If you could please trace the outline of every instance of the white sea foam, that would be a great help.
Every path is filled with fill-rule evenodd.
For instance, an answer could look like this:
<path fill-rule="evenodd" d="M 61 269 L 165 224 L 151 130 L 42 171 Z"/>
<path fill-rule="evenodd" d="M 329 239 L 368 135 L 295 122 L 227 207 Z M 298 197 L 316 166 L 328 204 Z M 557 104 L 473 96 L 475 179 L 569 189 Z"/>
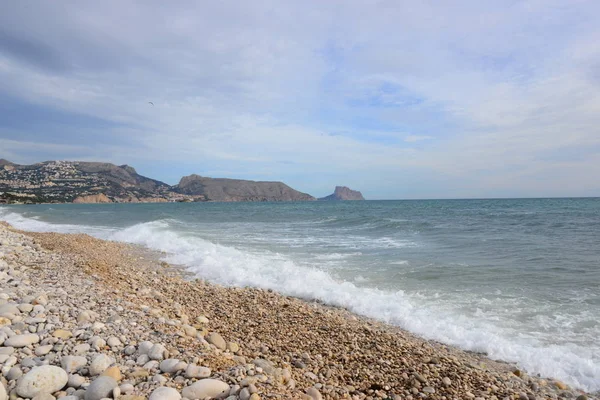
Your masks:
<path fill-rule="evenodd" d="M 376 318 L 402 327 L 426 338 L 437 340 L 469 350 L 486 352 L 491 358 L 517 362 L 522 368 L 532 373 L 557 378 L 588 391 L 600 390 L 600 349 L 568 344 L 549 344 L 538 339 L 539 332 L 520 332 L 495 323 L 496 317 L 487 315 L 484 308 L 470 314 L 458 311 L 443 298 L 436 299 L 433 293 L 425 303 L 422 294 L 410 295 L 400 290 L 395 292 L 357 286 L 351 282 L 338 281 L 326 272 L 316 267 L 303 267 L 282 255 L 268 252 L 253 254 L 230 247 L 216 244 L 190 234 L 184 235 L 173 230 L 173 225 L 166 221 L 157 221 L 135 225 L 122 230 L 72 225 L 54 225 L 28 218 L 0 208 L 0 218 L 22 229 L 39 231 L 84 232 L 103 238 L 139 244 L 168 253 L 165 261 L 185 265 L 201 277 L 224 285 L 259 287 L 306 299 L 318 299 L 330 304 L 344 307 L 356 313 Z"/>

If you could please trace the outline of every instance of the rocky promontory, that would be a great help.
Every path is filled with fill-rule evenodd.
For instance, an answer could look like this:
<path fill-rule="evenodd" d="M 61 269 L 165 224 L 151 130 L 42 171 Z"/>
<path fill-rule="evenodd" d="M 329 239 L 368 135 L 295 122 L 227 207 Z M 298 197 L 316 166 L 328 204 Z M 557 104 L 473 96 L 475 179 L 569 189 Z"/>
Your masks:
<path fill-rule="evenodd" d="M 188 195 L 200 195 L 211 201 L 221 201 L 225 202 L 236 201 L 311 201 L 316 199 L 308 194 L 298 191 L 281 182 L 274 182 L 205 177 L 193 174 L 193 175 L 183 177 L 180 182 L 175 188 L 177 192 Z"/>
<path fill-rule="evenodd" d="M 336 186 L 334 193 L 328 196 L 318 199 L 324 201 L 346 201 L 361 200 L 365 200 L 360 191 L 352 190 L 345 186 Z"/>

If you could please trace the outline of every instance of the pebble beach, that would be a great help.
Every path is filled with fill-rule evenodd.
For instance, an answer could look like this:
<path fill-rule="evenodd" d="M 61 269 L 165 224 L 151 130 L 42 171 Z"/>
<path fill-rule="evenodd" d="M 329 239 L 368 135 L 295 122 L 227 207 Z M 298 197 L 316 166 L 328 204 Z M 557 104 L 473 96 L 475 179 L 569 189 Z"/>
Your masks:
<path fill-rule="evenodd" d="M 598 399 L 597 395 L 587 394 L 551 378 L 530 376 L 513 365 L 423 339 L 389 325 L 355 315 L 346 310 L 282 295 L 272 291 L 252 288 L 227 288 L 196 279 L 183 269 L 160 261 L 161 254 L 136 246 L 100 240 L 81 234 L 35 233 L 18 231 L 6 224 L 0 224 L 0 399 L 69 400 L 123 399 L 128 400 L 226 399 L 230 400 L 287 399 L 317 400 L 322 399 L 512 399 L 527 400 L 550 399 Z"/>

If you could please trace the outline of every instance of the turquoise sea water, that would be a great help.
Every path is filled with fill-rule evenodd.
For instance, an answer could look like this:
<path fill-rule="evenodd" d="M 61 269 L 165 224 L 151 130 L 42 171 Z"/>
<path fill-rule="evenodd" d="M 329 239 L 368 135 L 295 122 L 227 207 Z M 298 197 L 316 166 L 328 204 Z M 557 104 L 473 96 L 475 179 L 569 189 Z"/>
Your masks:
<path fill-rule="evenodd" d="M 538 199 L 253 203 L 136 204 L 7 206 L 0 208 L 0 218 L 24 229 L 41 231 L 86 232 L 101 238 L 137 243 L 166 252 L 166 261 L 184 265 L 200 277 L 226 285 L 263 287 L 308 299 L 316 299 L 400 326 L 422 336 L 470 350 L 486 352 L 492 358 L 516 362 L 531 373 L 558 378 L 589 391 L 600 390 L 600 198 L 580 199 Z"/>

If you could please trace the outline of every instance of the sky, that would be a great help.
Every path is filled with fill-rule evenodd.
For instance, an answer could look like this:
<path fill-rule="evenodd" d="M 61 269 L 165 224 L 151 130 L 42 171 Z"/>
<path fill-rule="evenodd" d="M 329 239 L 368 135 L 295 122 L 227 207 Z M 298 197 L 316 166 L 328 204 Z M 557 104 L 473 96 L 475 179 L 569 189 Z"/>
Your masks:
<path fill-rule="evenodd" d="M 105 161 L 133 166 L 140 173 L 175 185 L 183 175 L 283 181 L 298 190 L 317 196 L 329 195 L 337 184 L 361 190 L 368 199 L 506 197 L 600 196 L 600 2 L 572 0 L 500 1 L 355 1 L 351 0 L 255 1 L 46 1 L 23 0 L 3 3 L 0 15 L 0 158 L 24 164 L 56 159 Z"/>

